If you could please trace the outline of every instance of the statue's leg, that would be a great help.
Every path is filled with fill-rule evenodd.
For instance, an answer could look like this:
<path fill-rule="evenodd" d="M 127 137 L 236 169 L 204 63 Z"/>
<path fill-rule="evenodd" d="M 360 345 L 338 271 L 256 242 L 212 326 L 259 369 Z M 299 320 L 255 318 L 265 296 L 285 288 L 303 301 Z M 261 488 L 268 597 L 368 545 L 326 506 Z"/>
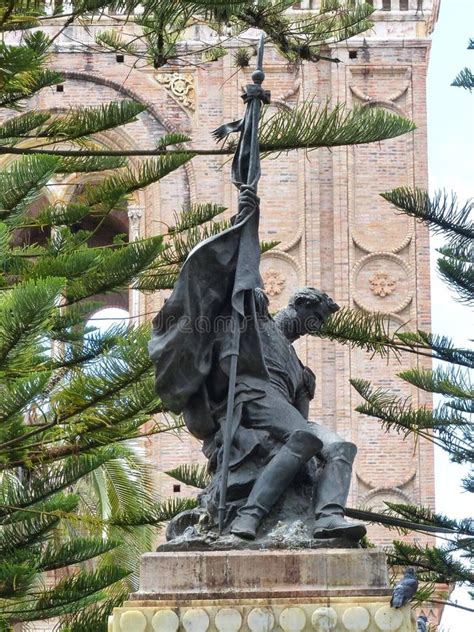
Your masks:
<path fill-rule="evenodd" d="M 321 451 L 322 443 L 313 433 L 305 430 L 295 430 L 290 436 L 286 443 L 266 466 L 258 477 L 249 496 L 246 504 L 239 511 L 231 526 L 231 533 L 249 539 L 255 539 L 258 527 L 262 519 L 271 509 L 281 495 L 288 487 L 303 464 Z"/>
<path fill-rule="evenodd" d="M 325 444 L 323 455 L 325 462 L 322 472 L 317 482 L 315 514 L 316 524 L 313 534 L 314 538 L 323 539 L 342 537 L 355 541 L 360 540 L 366 533 L 366 527 L 361 523 L 349 523 L 344 518 L 344 509 L 348 496 L 351 480 L 353 463 L 357 450 L 355 444 L 342 440 Z"/>

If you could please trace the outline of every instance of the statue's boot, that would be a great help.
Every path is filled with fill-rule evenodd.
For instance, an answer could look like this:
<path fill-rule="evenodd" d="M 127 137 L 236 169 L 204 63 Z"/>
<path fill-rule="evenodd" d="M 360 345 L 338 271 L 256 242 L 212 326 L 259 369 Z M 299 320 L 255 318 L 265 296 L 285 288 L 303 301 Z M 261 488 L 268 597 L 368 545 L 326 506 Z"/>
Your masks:
<path fill-rule="evenodd" d="M 231 526 L 231 533 L 247 539 L 255 539 L 257 530 L 263 517 L 269 513 L 275 503 L 288 487 L 301 467 L 312 457 L 320 453 L 323 444 L 313 433 L 303 430 L 293 432 L 287 442 L 266 466 L 258 477 L 249 495 L 247 502 L 244 507 L 240 508 Z"/>
<path fill-rule="evenodd" d="M 316 522 L 313 537 L 317 539 L 344 538 L 358 542 L 366 533 L 366 528 L 364 524 L 355 522 L 351 523 L 346 521 L 344 517 L 344 509 L 347 499 L 351 482 L 352 466 L 357 450 L 355 444 L 348 442 L 337 442 L 326 447 L 324 451 L 326 462 L 317 483 L 315 516 Z"/>

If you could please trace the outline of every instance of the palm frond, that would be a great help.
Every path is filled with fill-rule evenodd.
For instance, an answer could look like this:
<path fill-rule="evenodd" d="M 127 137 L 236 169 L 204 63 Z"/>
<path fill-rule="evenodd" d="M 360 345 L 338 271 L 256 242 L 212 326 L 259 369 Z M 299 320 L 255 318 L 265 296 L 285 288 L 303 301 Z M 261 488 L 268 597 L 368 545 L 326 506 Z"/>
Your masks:
<path fill-rule="evenodd" d="M 180 513 L 187 510 L 195 508 L 197 504 L 196 499 L 186 498 L 177 498 L 168 500 L 158 504 L 154 507 L 137 512 L 126 512 L 113 518 L 110 523 L 115 526 L 135 526 L 153 524 L 157 524 L 167 522 Z"/>
<path fill-rule="evenodd" d="M 206 466 L 184 464 L 165 472 L 169 476 L 187 485 L 200 489 L 205 489 L 209 483 L 211 479 Z"/>

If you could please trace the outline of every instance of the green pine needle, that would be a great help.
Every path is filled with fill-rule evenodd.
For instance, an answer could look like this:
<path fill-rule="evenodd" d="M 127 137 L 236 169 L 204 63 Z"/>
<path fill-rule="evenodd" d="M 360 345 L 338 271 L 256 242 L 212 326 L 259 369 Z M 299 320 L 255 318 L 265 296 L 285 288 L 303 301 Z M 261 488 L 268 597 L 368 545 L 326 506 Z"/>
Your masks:
<path fill-rule="evenodd" d="M 68 114 L 56 117 L 56 119 L 43 128 L 42 135 L 51 138 L 70 140 L 87 136 L 96 133 L 101 132 L 135 121 L 137 116 L 145 110 L 146 106 L 140 103 L 129 100 L 112 102 L 96 107 L 82 107 L 71 110 Z"/>
<path fill-rule="evenodd" d="M 468 200 L 462 207 L 457 203 L 457 196 L 453 193 L 449 194 L 445 191 L 438 191 L 431 199 L 425 190 L 402 187 L 381 194 L 381 196 L 405 213 L 426 223 L 437 233 L 441 233 L 451 237 L 456 236 L 472 241 L 474 237 L 474 222 L 472 218 L 472 214 L 474 207 L 474 200 Z"/>
<path fill-rule="evenodd" d="M 328 104 L 320 105 L 313 101 L 307 101 L 302 105 L 290 110 L 281 110 L 268 118 L 264 117 L 259 130 L 261 152 L 287 151 L 296 148 L 313 149 L 376 142 L 401 135 L 412 131 L 416 128 L 411 121 L 382 109 L 366 107 L 357 107 L 350 111 L 346 110 L 344 104 L 339 104 L 332 108 Z"/>
<path fill-rule="evenodd" d="M 0 218 L 7 223 L 14 226 L 23 217 L 26 207 L 38 197 L 41 190 L 55 173 L 59 165 L 58 158 L 46 155 L 26 156 L 14 161 L 10 167 L 0 172 Z"/>
<path fill-rule="evenodd" d="M 46 123 L 50 119 L 51 114 L 47 112 L 25 112 L 25 113 L 8 119 L 0 125 L 0 144 L 14 144 L 20 140 L 24 136 L 29 134 Z"/>
<path fill-rule="evenodd" d="M 115 30 L 110 30 L 106 31 L 103 31 L 97 34 L 95 40 L 98 45 L 106 47 L 118 52 L 119 51 L 128 54 L 135 55 L 137 52 L 137 46 L 131 41 L 127 41 L 127 39 Z"/>
<path fill-rule="evenodd" d="M 474 88 L 474 75 L 470 69 L 466 67 L 458 74 L 451 84 L 452 86 L 457 87 L 461 87 L 468 90 L 471 92 Z"/>
<path fill-rule="evenodd" d="M 467 304 L 474 305 L 474 262 L 457 261 L 450 258 L 440 258 L 437 262 L 438 270 L 444 280 L 456 293 L 459 300 Z"/>
<path fill-rule="evenodd" d="M 457 367 L 438 367 L 433 370 L 421 368 L 410 369 L 398 373 L 398 377 L 427 392 L 436 393 L 443 395 L 471 400 L 474 398 L 474 389 L 470 383 L 468 374 Z"/>
<path fill-rule="evenodd" d="M 140 166 L 136 173 L 129 169 L 115 175 L 111 176 L 98 185 L 90 185 L 86 187 L 84 195 L 85 202 L 92 205 L 110 202 L 113 206 L 124 196 L 155 182 L 163 178 L 183 165 L 193 157 L 192 152 L 181 152 L 183 153 L 172 154 L 161 156 L 153 160 L 144 161 Z"/>

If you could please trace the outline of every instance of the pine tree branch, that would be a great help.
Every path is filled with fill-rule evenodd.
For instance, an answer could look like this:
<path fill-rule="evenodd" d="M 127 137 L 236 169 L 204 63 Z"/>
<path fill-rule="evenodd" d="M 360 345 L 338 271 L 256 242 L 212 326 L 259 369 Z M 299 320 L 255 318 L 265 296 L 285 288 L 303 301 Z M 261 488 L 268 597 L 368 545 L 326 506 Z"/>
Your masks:
<path fill-rule="evenodd" d="M 474 237 L 474 223 L 472 219 L 472 212 L 474 208 L 474 200 L 469 200 L 462 206 L 458 206 L 457 197 L 454 193 L 449 194 L 445 191 L 438 191 L 431 200 L 427 192 L 421 189 L 412 189 L 405 187 L 400 187 L 389 192 L 381 193 L 382 197 L 393 204 L 401 211 L 426 223 L 437 233 L 441 233 L 451 237 L 455 236 L 472 241 Z"/>
<path fill-rule="evenodd" d="M 437 262 L 438 271 L 447 284 L 456 292 L 457 296 L 460 301 L 469 305 L 474 305 L 474 264 L 472 261 L 468 263 L 449 258 L 440 258 Z"/>
<path fill-rule="evenodd" d="M 471 92 L 474 88 L 474 75 L 470 69 L 466 67 L 458 74 L 451 84 L 451 86 L 456 87 L 461 87 L 468 90 Z"/>

